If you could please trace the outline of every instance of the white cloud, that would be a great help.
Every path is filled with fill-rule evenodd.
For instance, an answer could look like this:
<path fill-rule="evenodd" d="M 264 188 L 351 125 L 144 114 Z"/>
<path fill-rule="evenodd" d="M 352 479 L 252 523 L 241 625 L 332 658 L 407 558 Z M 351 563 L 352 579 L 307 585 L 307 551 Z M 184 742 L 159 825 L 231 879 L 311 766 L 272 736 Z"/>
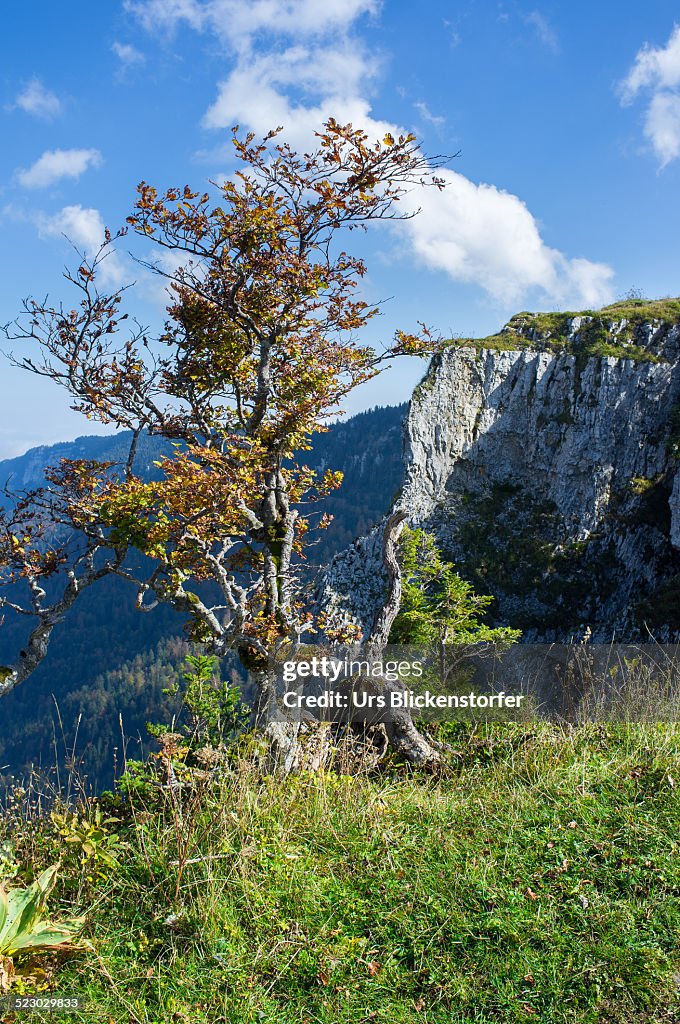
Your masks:
<path fill-rule="evenodd" d="M 431 124 L 435 127 L 440 127 L 444 125 L 446 121 L 445 117 L 432 114 L 425 102 L 421 101 L 414 103 L 414 108 L 418 111 L 423 120 Z"/>
<path fill-rule="evenodd" d="M 281 51 L 269 52 L 238 63 L 226 79 L 219 84 L 217 98 L 206 113 L 203 122 L 206 127 L 220 129 L 240 122 L 262 135 L 277 125 L 284 126 L 287 141 L 297 148 L 308 147 L 314 134 L 331 115 L 343 122 L 351 122 L 367 131 L 370 135 L 381 136 L 392 127 L 388 122 L 374 119 L 365 91 L 373 69 L 368 67 L 359 48 L 348 44 L 323 47 L 308 47 L 297 45 Z"/>
<path fill-rule="evenodd" d="M 386 123 L 370 118 L 367 85 L 377 72 L 380 57 L 366 51 L 352 31 L 359 16 L 378 14 L 381 0 L 252 0 L 248 4 L 238 0 L 125 0 L 125 8 L 134 14 L 150 33 L 175 29 L 182 23 L 197 31 L 213 33 L 234 61 L 229 74 L 218 84 L 217 97 L 206 112 L 202 123 L 209 128 L 229 127 L 239 120 L 264 134 L 279 123 L 285 125 L 287 138 L 294 145 L 308 145 L 311 137 L 329 115 L 362 125 L 368 132 L 386 130 Z"/>
<path fill-rule="evenodd" d="M 489 185 L 476 185 L 460 174 L 444 170 L 447 186 L 442 192 L 432 189 L 418 189 L 407 198 L 411 209 L 422 208 L 418 216 L 397 225 L 418 256 L 428 266 L 444 272 L 454 280 L 476 284 L 496 299 L 512 302 L 534 289 L 555 302 L 591 307 L 612 300 L 610 267 L 583 259 L 572 260 L 544 244 L 536 221 L 520 198 Z M 300 47 L 278 54 L 262 56 L 236 68 L 220 86 L 218 98 L 203 120 L 207 127 L 225 127 L 239 121 L 261 135 L 277 124 L 284 125 L 286 138 L 296 148 L 308 146 L 313 132 L 331 115 L 360 126 L 375 138 L 389 131 L 397 135 L 404 129 L 373 117 L 370 102 L 362 95 L 363 67 L 356 51 L 334 62 L 332 54 L 317 50 L 314 59 Z M 316 91 L 316 102 L 292 101 L 287 93 L 292 85 Z"/>
<path fill-rule="evenodd" d="M 524 17 L 525 22 L 532 26 L 541 44 L 547 49 L 555 53 L 559 51 L 559 41 L 556 33 L 545 16 L 539 10 L 533 10 Z"/>
<path fill-rule="evenodd" d="M 17 171 L 17 179 L 22 186 L 30 189 L 47 187 L 64 178 L 78 178 L 90 167 L 98 167 L 102 161 L 101 155 L 97 149 L 80 149 L 62 150 L 58 149 L 45 152 L 30 168 Z"/>
<path fill-rule="evenodd" d="M 475 184 L 461 174 L 445 169 L 439 173 L 447 184 L 442 192 L 429 187 L 407 197 L 408 207 L 421 209 L 419 215 L 401 224 L 410 237 L 415 252 L 427 266 L 443 271 L 455 280 L 479 285 L 493 297 L 507 303 L 517 302 L 528 292 L 537 290 L 552 301 L 587 306 L 598 306 L 611 299 L 612 270 L 605 265 L 582 259 L 569 259 L 557 250 L 547 246 L 541 237 L 536 221 L 526 206 L 517 196 L 487 184 Z"/>
<path fill-rule="evenodd" d="M 186 21 L 193 29 L 200 30 L 204 28 L 206 17 L 205 4 L 198 0 L 124 0 L 124 8 L 138 17 L 144 28 L 151 33 L 159 29 L 174 29 L 180 21 Z"/>
<path fill-rule="evenodd" d="M 39 79 L 33 78 L 16 98 L 15 105 L 25 112 L 37 117 L 50 118 L 60 114 L 62 107 L 61 102 L 57 96 L 46 88 Z"/>
<path fill-rule="evenodd" d="M 36 221 L 41 237 L 53 237 L 63 236 L 76 247 L 79 252 L 90 258 L 95 256 L 105 239 L 105 226 L 99 211 L 94 208 L 85 208 L 79 204 L 64 207 L 53 216 L 37 215 Z M 125 281 L 127 274 L 116 252 L 111 250 L 101 264 L 99 276 L 103 285 L 117 287 Z"/>
<path fill-rule="evenodd" d="M 652 47 L 647 43 L 640 49 L 628 74 L 621 84 L 621 94 L 624 102 L 629 102 L 644 88 L 664 89 L 673 88 L 680 84 L 680 25 L 675 25 L 665 47 Z"/>
<path fill-rule="evenodd" d="M 653 95 L 646 113 L 644 129 L 645 136 L 649 139 L 663 167 L 680 155 L 680 94 L 663 91 Z"/>
<path fill-rule="evenodd" d="M 111 50 L 119 59 L 124 67 L 130 67 L 134 65 L 138 65 L 145 62 L 145 55 L 132 45 L 128 44 L 122 44 L 116 41 L 112 45 Z"/>
<path fill-rule="evenodd" d="M 125 0 L 125 8 L 136 15 L 148 31 L 153 32 L 159 29 L 173 30 L 182 20 L 197 31 L 211 31 L 223 41 L 237 48 L 247 44 L 258 33 L 299 36 L 316 35 L 347 28 L 363 13 L 376 14 L 380 7 L 380 0 L 304 0 L 250 0 L 249 4 L 241 0 Z"/>
<path fill-rule="evenodd" d="M 663 168 L 680 154 L 680 25 L 675 25 L 665 47 L 653 47 L 646 43 L 639 51 L 629 72 L 618 87 L 622 105 L 628 105 L 643 92 L 649 94 L 644 120 L 644 132 Z"/>
<path fill-rule="evenodd" d="M 376 53 L 367 51 L 352 30 L 358 15 L 377 12 L 375 0 L 331 0 L 323 5 L 316 0 L 256 0 L 248 5 L 235 0 L 150 0 L 128 4 L 152 31 L 184 22 L 195 29 L 212 31 L 231 53 L 232 66 L 218 86 L 217 97 L 204 116 L 204 127 L 219 129 L 239 123 L 261 135 L 278 125 L 284 125 L 286 140 L 297 149 L 309 147 L 315 133 L 330 115 L 360 127 L 371 137 L 382 137 L 387 130 L 399 135 L 404 129 L 374 116 L 370 100 L 372 80 L 376 73 Z M 520 199 L 491 185 L 477 184 L 447 169 L 443 174 L 448 186 L 442 191 L 417 188 L 401 203 L 405 211 L 423 208 L 419 216 L 393 225 L 423 264 L 447 274 L 453 280 L 475 284 L 497 299 L 512 303 L 531 291 L 559 303 L 594 307 L 611 299 L 611 268 L 585 259 L 571 259 L 544 243 L 535 219 Z M 439 121 L 423 103 L 416 105 L 421 115 L 435 123 Z"/>
<path fill-rule="evenodd" d="M 99 211 L 94 208 L 85 208 L 79 204 L 64 206 L 57 214 L 43 217 L 39 223 L 41 235 L 48 236 L 64 235 L 88 255 L 93 255 L 104 240 L 105 227 Z"/>
<path fill-rule="evenodd" d="M 136 15 L 149 32 L 169 31 L 184 23 L 197 31 L 207 31 L 216 36 L 234 60 L 230 73 L 218 85 L 217 97 L 203 116 L 204 127 L 220 129 L 240 121 L 263 134 L 279 124 L 286 126 L 286 137 L 291 144 L 307 146 L 328 115 L 363 126 L 369 133 L 386 131 L 388 124 L 370 117 L 370 104 L 365 97 L 369 80 L 376 75 L 380 62 L 374 51 L 368 54 L 351 31 L 359 16 L 377 14 L 381 0 L 252 0 L 248 4 L 238 0 L 125 0 L 125 8 Z"/>

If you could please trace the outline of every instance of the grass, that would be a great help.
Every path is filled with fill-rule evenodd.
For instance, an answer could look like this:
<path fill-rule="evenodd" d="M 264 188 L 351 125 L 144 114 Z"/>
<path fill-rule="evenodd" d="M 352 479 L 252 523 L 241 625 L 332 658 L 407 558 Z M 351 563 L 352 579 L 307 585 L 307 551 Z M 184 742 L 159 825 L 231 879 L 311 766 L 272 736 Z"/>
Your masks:
<path fill-rule="evenodd" d="M 68 1020 L 119 1022 L 338 1024 L 345 1022 L 457 1024 L 539 1021 L 543 1024 L 666 1022 L 679 1020 L 674 985 L 680 963 L 680 729 L 676 726 L 585 726 L 573 730 L 542 724 L 455 728 L 453 768 L 439 779 L 395 768 L 373 777 L 306 773 L 284 780 L 262 776 L 248 764 L 179 798 L 154 788 L 133 798 L 115 832 L 126 846 L 115 869 L 95 870 L 91 860 L 66 859 L 55 914 L 88 913 L 87 947 L 63 962 L 50 984 L 62 993 L 78 993 L 92 1012 L 73 1013 Z M 4 826 L 23 874 L 64 855 L 63 837 L 28 809 L 26 796 L 6 810 Z"/>
<path fill-rule="evenodd" d="M 610 357 L 634 360 L 640 362 L 660 362 L 660 356 L 636 342 L 638 330 L 644 323 L 661 322 L 677 324 L 680 320 L 680 297 L 655 300 L 641 299 L 626 299 L 597 310 L 546 313 L 524 311 L 513 316 L 502 331 L 482 339 L 454 339 L 449 343 L 454 346 L 471 346 L 476 348 L 509 351 L 523 348 L 573 353 L 585 357 Z M 589 322 L 583 324 L 576 338 L 569 335 L 571 321 L 577 316 L 589 318 Z M 610 325 L 621 320 L 627 320 L 626 326 L 615 335 L 611 334 Z"/>
<path fill-rule="evenodd" d="M 642 323 L 657 320 L 676 322 L 680 321 L 680 297 L 668 297 L 655 300 L 645 299 L 625 299 L 603 307 L 602 313 L 612 314 L 616 319 L 624 318 L 636 323 Z"/>

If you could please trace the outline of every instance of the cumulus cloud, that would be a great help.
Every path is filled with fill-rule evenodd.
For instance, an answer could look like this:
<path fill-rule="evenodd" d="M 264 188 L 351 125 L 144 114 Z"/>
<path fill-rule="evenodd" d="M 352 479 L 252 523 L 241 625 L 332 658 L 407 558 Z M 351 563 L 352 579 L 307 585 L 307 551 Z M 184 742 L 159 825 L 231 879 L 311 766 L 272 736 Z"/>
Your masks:
<path fill-rule="evenodd" d="M 425 189 L 406 197 L 407 208 L 420 207 L 419 215 L 401 224 L 411 239 L 414 251 L 427 266 L 443 271 L 455 280 L 479 285 L 493 297 L 506 303 L 517 302 L 528 292 L 537 290 L 555 302 L 597 306 L 611 300 L 613 271 L 605 265 L 584 259 L 569 259 L 559 251 L 546 245 L 540 234 L 536 221 L 527 207 L 517 196 L 488 184 L 475 184 L 461 174 L 445 169 L 438 174 L 446 181 L 444 190 Z"/>
<path fill-rule="evenodd" d="M 50 118 L 58 115 L 62 109 L 62 104 L 58 97 L 46 88 L 38 78 L 33 78 L 15 99 L 15 106 L 34 116 L 45 118 Z"/>
<path fill-rule="evenodd" d="M 55 214 L 50 216 L 42 214 L 35 218 L 41 237 L 53 237 L 63 236 L 76 247 L 79 252 L 90 258 L 95 256 L 105 239 L 105 226 L 100 213 L 96 208 L 86 208 L 79 204 L 75 204 L 64 207 Z M 103 285 L 116 287 L 122 284 L 126 278 L 125 270 L 117 254 L 112 249 L 101 264 L 99 277 Z"/>
<path fill-rule="evenodd" d="M 623 105 L 629 105 L 641 94 L 647 94 L 647 104 L 644 117 L 644 133 L 663 167 L 680 155 L 680 25 L 675 25 L 665 46 L 653 47 L 646 43 L 639 51 L 631 68 L 619 87 L 619 95 Z"/>
<path fill-rule="evenodd" d="M 94 208 L 85 208 L 79 204 L 64 206 L 58 213 L 51 216 L 45 216 L 39 221 L 40 233 L 45 236 L 64 235 L 88 255 L 93 255 L 97 250 L 104 240 L 105 226 L 98 210 Z"/>
<path fill-rule="evenodd" d="M 646 42 L 640 50 L 628 74 L 621 84 L 621 91 L 624 102 L 632 100 L 644 87 L 661 88 L 676 88 L 680 83 L 680 25 L 675 25 L 665 47 L 652 47 Z"/>
<path fill-rule="evenodd" d="M 381 136 L 393 127 L 389 122 L 377 119 L 371 114 L 371 105 L 364 92 L 371 73 L 358 47 L 347 43 L 320 47 L 297 45 L 275 52 L 268 52 L 238 64 L 219 85 L 217 98 L 205 114 L 203 121 L 205 127 L 218 129 L 229 127 L 236 122 L 246 125 L 257 133 L 264 134 L 274 126 L 284 125 L 286 138 L 294 147 L 307 148 L 314 134 L 331 115 L 343 122 L 350 122 L 360 126 L 371 135 Z"/>
<path fill-rule="evenodd" d="M 125 6 L 149 32 L 170 31 L 183 24 L 199 32 L 209 32 L 219 40 L 233 61 L 229 74 L 218 84 L 216 97 L 203 118 L 204 127 L 219 129 L 241 122 L 264 134 L 277 124 L 285 125 L 287 139 L 295 146 L 308 146 L 314 134 L 329 115 L 361 125 L 370 133 L 388 130 L 387 123 L 370 117 L 370 104 L 366 98 L 369 84 L 380 66 L 375 52 L 368 53 L 352 30 L 359 16 L 378 14 L 381 0 L 252 0 L 247 5 L 240 0 L 126 0 Z"/>
<path fill-rule="evenodd" d="M 129 0 L 128 5 L 150 30 L 169 29 L 182 22 L 199 31 L 210 31 L 225 45 L 232 65 L 218 86 L 217 96 L 203 117 L 204 127 L 219 129 L 239 123 L 262 135 L 278 124 L 284 126 L 286 139 L 296 148 L 309 148 L 313 135 L 330 115 L 361 127 L 371 137 L 382 137 L 387 131 L 400 135 L 404 129 L 375 116 L 371 105 L 372 80 L 376 73 L 375 53 L 367 51 L 354 31 L 358 16 L 378 12 L 375 0 L 333 0 L 322 5 L 315 0 L 256 0 L 248 5 L 236 0 Z M 571 259 L 544 243 L 535 219 L 521 199 L 491 185 L 475 184 L 460 174 L 445 170 L 446 189 L 415 189 L 408 198 L 412 210 L 421 207 L 420 216 L 394 224 L 402 239 L 425 265 L 443 272 L 456 281 L 473 283 L 501 301 L 516 301 L 532 290 L 555 302 L 594 307 L 611 299 L 612 270 L 607 266 L 584 259 Z M 421 116 L 439 123 L 424 103 L 417 105 Z"/>
<path fill-rule="evenodd" d="M 145 62 L 145 56 L 137 48 L 130 44 L 125 44 L 115 41 L 111 47 L 112 52 L 118 57 L 124 67 L 131 67 Z"/>
<path fill-rule="evenodd" d="M 375 53 L 368 54 L 352 30 L 359 16 L 378 14 L 381 0 L 252 0 L 247 5 L 240 0 L 126 0 L 125 5 L 149 32 L 171 31 L 183 24 L 199 32 L 209 32 L 218 39 L 232 59 L 231 72 L 218 83 L 216 98 L 204 115 L 203 126 L 218 129 L 241 122 L 264 134 L 277 124 L 285 125 L 287 139 L 295 146 L 308 146 L 314 133 L 331 113 L 339 119 L 360 124 L 369 132 L 387 130 L 387 123 L 371 118 L 366 88 L 380 65 Z"/>
<path fill-rule="evenodd" d="M 478 285 L 495 299 L 511 303 L 535 289 L 554 302 L 594 307 L 611 301 L 613 271 L 608 266 L 585 259 L 570 259 L 544 243 L 535 219 L 521 199 L 492 185 L 475 184 L 461 174 L 446 170 L 440 172 L 447 185 L 442 192 L 431 188 L 414 190 L 401 202 L 404 212 L 421 210 L 414 218 L 398 222 L 398 231 L 409 240 L 413 250 L 426 266 L 445 272 L 454 280 Z M 249 69 L 234 73 L 221 87 L 219 99 L 206 117 L 206 125 L 218 127 L 240 121 L 261 135 L 274 124 L 286 125 L 286 137 L 296 146 L 308 145 L 312 133 L 330 114 L 363 127 L 371 136 L 380 137 L 388 130 L 397 136 L 404 129 L 372 116 L 370 103 L 357 94 L 336 94 L 310 106 L 292 103 L 279 89 L 271 63 L 263 60 L 263 70 L 255 63 Z"/>
<path fill-rule="evenodd" d="M 30 168 L 21 170 L 17 174 L 17 179 L 23 187 L 33 189 L 47 187 L 64 178 L 78 178 L 90 167 L 98 167 L 102 161 L 101 155 L 97 149 L 76 149 L 64 150 L 58 149 L 45 152 Z"/>
<path fill-rule="evenodd" d="M 650 141 L 663 167 L 680 155 L 680 94 L 668 92 L 660 92 L 653 96 L 647 110 L 644 129 L 645 135 Z"/>

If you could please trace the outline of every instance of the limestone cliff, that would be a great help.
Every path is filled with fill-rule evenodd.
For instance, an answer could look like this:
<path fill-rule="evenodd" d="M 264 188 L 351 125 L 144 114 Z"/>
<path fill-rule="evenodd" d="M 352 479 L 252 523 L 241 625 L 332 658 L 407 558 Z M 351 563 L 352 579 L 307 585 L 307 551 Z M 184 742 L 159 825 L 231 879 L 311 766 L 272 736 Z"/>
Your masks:
<path fill-rule="evenodd" d="M 582 314 L 518 314 L 499 334 L 485 340 L 454 342 L 435 358 L 413 396 L 404 425 L 404 483 L 396 506 L 406 510 L 411 524 L 433 530 L 446 554 L 479 591 L 495 595 L 494 620 L 523 628 L 528 639 L 562 640 L 587 634 L 597 640 L 677 637 L 680 625 L 680 300 L 649 302 L 637 300 Z M 324 605 L 369 627 L 384 590 L 377 535 L 373 533 L 336 558 L 320 587 Z"/>

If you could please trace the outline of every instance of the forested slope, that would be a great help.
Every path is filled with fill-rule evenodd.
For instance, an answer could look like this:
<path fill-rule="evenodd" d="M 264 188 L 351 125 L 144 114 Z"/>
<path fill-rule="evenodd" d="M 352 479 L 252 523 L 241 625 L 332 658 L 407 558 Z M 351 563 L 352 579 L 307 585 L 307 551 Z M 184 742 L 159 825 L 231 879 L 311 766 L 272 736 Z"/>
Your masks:
<path fill-rule="evenodd" d="M 72 746 L 77 727 L 76 756 L 82 757 L 93 782 L 100 786 L 110 780 L 114 747 L 120 752 L 124 736 L 130 757 L 140 756 L 140 737 L 146 740 L 145 723 L 163 717 L 168 701 L 161 691 L 178 678 L 187 647 L 182 642 L 182 617 L 167 607 L 159 607 L 151 614 L 140 614 L 134 607 L 134 593 L 124 581 L 108 578 L 97 585 L 75 605 L 66 621 L 56 629 L 48 656 L 32 678 L 1 701 L 0 768 L 19 773 L 31 760 L 48 766 L 55 762 L 55 745 L 61 761 Z M 306 461 L 314 468 L 340 470 L 345 474 L 341 488 L 319 504 L 319 510 L 334 515 L 334 521 L 311 550 L 309 572 L 327 563 L 334 554 L 372 526 L 388 508 L 401 482 L 401 425 L 406 406 L 377 408 L 331 425 L 326 433 L 318 435 Z M 68 443 L 34 449 L 20 457 L 0 463 L 0 485 L 8 481 L 15 491 L 40 486 L 46 466 L 62 458 L 123 459 L 126 449 L 126 435 L 111 437 L 84 437 Z M 153 464 L 168 448 L 168 441 L 146 437 L 139 447 L 136 466 L 144 476 L 157 472 Z M 7 618 L 0 629 L 0 661 L 11 657 L 21 644 L 22 624 Z"/>

